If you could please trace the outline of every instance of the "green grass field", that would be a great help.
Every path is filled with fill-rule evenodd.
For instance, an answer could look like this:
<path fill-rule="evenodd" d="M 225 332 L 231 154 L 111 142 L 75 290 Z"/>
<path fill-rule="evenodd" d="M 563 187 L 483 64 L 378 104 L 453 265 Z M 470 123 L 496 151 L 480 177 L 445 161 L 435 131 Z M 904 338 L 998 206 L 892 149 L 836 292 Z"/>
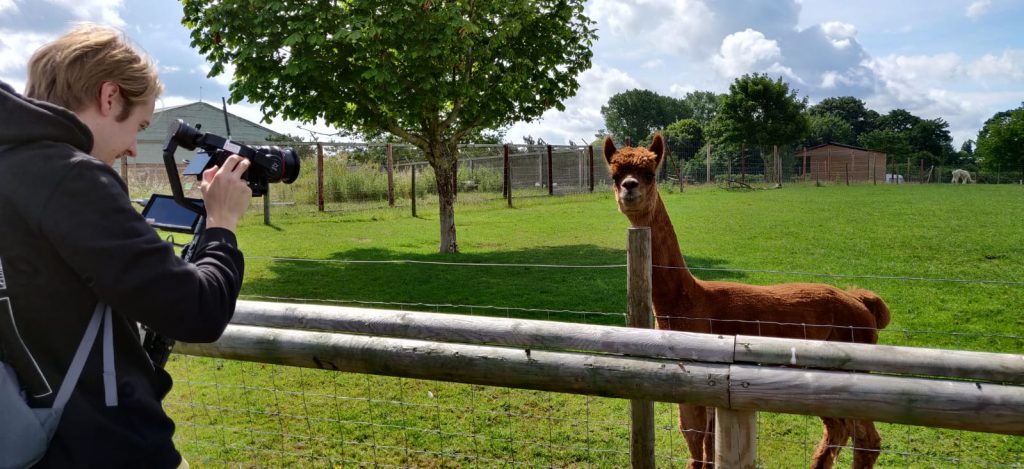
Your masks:
<path fill-rule="evenodd" d="M 888 302 L 893 320 L 879 341 L 890 344 L 1015 353 L 1024 351 L 1024 187 L 1017 185 L 790 186 L 780 190 L 730 191 L 712 187 L 662 192 L 689 265 L 697 277 L 757 284 L 809 281 L 872 289 Z M 626 467 L 629 460 L 628 402 L 618 400 L 330 372 L 175 356 L 167 367 L 178 382 L 165 404 L 179 425 L 177 444 L 190 461 L 200 466 Z M 501 200 L 466 202 L 479 196 L 466 195 L 455 211 L 461 255 L 438 255 L 437 203 L 420 202 L 418 219 L 409 216 L 408 207 L 344 213 L 311 213 L 309 207 L 275 207 L 270 227 L 254 211 L 239 230 L 240 243 L 248 258 L 243 298 L 489 315 L 622 325 L 626 298 L 625 267 L 601 267 L 624 264 L 627 220 L 617 212 L 610 192 L 590 195 L 524 198 L 509 210 Z M 878 467 L 1020 467 L 1024 462 L 1024 438 L 885 424 L 879 424 L 884 449 Z M 814 417 L 765 414 L 759 416 L 759 466 L 772 468 L 806 466 L 822 429 Z M 675 427 L 674 405 L 657 405 L 658 466 L 685 466 L 687 451 Z M 465 264 L 515 264 L 496 266 L 354 262 L 350 261 L 410 260 Z M 559 269 L 550 265 L 595 267 Z M 849 450 L 839 464 L 849 466 Z"/>

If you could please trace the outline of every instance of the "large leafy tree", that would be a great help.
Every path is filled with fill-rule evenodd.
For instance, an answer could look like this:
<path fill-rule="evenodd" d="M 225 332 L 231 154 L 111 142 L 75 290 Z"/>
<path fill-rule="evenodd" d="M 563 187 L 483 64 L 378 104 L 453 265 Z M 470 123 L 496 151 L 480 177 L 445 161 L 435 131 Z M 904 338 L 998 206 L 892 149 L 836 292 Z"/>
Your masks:
<path fill-rule="evenodd" d="M 1024 179 L 1024 102 L 1021 107 L 1011 110 L 998 113 L 986 121 L 978 136 L 976 154 L 986 168 L 994 170 L 1001 169 L 1020 168 L 1021 179 Z"/>
<path fill-rule="evenodd" d="M 772 145 L 781 145 L 795 143 L 801 140 L 808 130 L 807 118 L 804 112 L 807 106 L 807 98 L 798 98 L 796 90 L 790 89 L 788 84 L 780 77 L 774 80 L 765 74 L 748 74 L 738 78 L 730 85 L 729 92 L 724 98 L 714 123 L 724 142 L 735 144 L 746 143 L 758 146 L 766 168 L 771 167 L 769 159 L 773 153 L 768 149 Z"/>
<path fill-rule="evenodd" d="M 265 115 L 308 121 L 322 118 L 329 124 L 370 134 L 390 133 L 420 148 L 435 172 L 440 203 L 440 252 L 458 252 L 453 204 L 456 196 L 457 143 L 470 134 L 536 118 L 550 108 L 564 109 L 563 101 L 577 92 L 579 74 L 590 67 L 592 41 L 596 38 L 593 22 L 584 15 L 583 0 L 512 0 L 497 2 L 466 0 L 313 0 L 309 1 L 231 0 L 183 0 L 185 25 L 191 30 L 192 42 L 213 66 L 209 76 L 219 75 L 231 64 L 235 69 L 230 99 L 234 102 L 244 99 L 260 103 Z"/>
<path fill-rule="evenodd" d="M 725 96 L 708 91 L 694 91 L 686 94 L 681 100 L 686 108 L 690 111 L 692 118 L 696 120 L 702 126 L 709 124 L 717 114 L 717 113 Z"/>
<path fill-rule="evenodd" d="M 915 162 L 922 160 L 930 164 L 948 164 L 956 161 L 956 156 L 952 146 L 952 139 L 947 122 L 940 118 L 927 120 L 919 117 L 903 109 L 895 109 L 876 119 L 876 129 L 860 135 L 858 139 L 862 146 L 887 152 L 892 163 L 901 163 L 908 158 Z"/>
<path fill-rule="evenodd" d="M 848 122 L 833 114 L 818 114 L 808 113 L 808 132 L 804 140 L 804 146 L 810 147 L 822 144 L 833 143 L 838 143 L 850 145 L 856 144 L 856 135 L 854 129 Z"/>
<path fill-rule="evenodd" d="M 880 115 L 875 111 L 868 109 L 863 101 L 853 96 L 828 97 L 807 109 L 810 116 L 824 116 L 831 115 L 837 117 L 850 125 L 856 137 L 873 129 Z"/>
<path fill-rule="evenodd" d="M 700 148 L 704 146 L 704 132 L 699 122 L 694 118 L 680 120 L 671 124 L 664 129 L 663 134 L 666 140 L 670 155 L 679 160 L 688 160 L 692 158 Z"/>
<path fill-rule="evenodd" d="M 635 146 L 653 132 L 664 128 L 670 124 L 684 118 L 690 117 L 691 112 L 682 101 L 668 96 L 664 96 L 652 91 L 644 89 L 632 89 L 612 96 L 606 105 L 602 106 L 601 113 L 604 117 L 607 130 L 617 141 L 624 141 L 628 137 Z"/>

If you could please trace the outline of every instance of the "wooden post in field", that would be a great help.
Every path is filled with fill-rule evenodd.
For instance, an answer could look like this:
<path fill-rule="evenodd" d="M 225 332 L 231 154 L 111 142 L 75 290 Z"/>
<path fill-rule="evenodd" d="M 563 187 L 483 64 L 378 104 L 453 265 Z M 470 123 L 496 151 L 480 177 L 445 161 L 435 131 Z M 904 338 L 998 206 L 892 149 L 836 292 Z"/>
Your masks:
<path fill-rule="evenodd" d="M 872 181 L 874 185 L 877 185 L 877 174 L 876 159 L 876 155 L 872 153 L 869 159 L 869 169 L 871 173 L 872 177 Z"/>
<path fill-rule="evenodd" d="M 393 145 L 389 143 L 386 147 L 387 181 L 388 181 L 388 199 L 389 207 L 394 207 L 395 203 L 394 183 L 393 172 Z"/>
<path fill-rule="evenodd" d="M 905 182 L 909 183 L 910 181 L 909 177 L 911 173 L 911 158 L 907 157 L 907 169 L 906 171 L 907 175 L 905 181 Z"/>
<path fill-rule="evenodd" d="M 509 154 L 509 144 L 503 144 L 503 162 L 504 168 L 503 181 L 503 196 L 507 198 L 508 207 L 512 209 L 512 185 L 511 170 Z"/>
<path fill-rule="evenodd" d="M 706 179 L 706 183 L 711 183 L 711 151 L 712 147 L 709 142 L 706 147 L 706 162 L 707 170 Z"/>
<path fill-rule="evenodd" d="M 638 328 L 651 328 L 653 311 L 652 292 L 652 262 L 651 235 L 649 227 L 637 227 L 628 229 L 628 253 L 627 257 L 628 271 L 628 326 Z M 655 468 L 654 429 L 654 407 L 652 401 L 631 400 L 631 464 L 633 468 Z"/>
<path fill-rule="evenodd" d="M 741 144 L 741 181 L 745 182 L 746 155 L 747 153 L 745 142 L 744 144 Z"/>
<path fill-rule="evenodd" d="M 803 149 L 803 161 L 801 169 L 801 180 L 806 183 L 807 161 L 807 150 L 805 146 Z"/>
<path fill-rule="evenodd" d="M 588 154 L 589 176 L 589 191 L 592 193 L 594 190 L 595 175 L 594 172 L 595 171 L 594 164 L 594 154 L 593 145 L 588 145 Z"/>
<path fill-rule="evenodd" d="M 324 203 L 324 175 L 323 152 L 323 147 L 321 143 L 317 143 L 317 154 L 316 165 L 317 177 L 317 197 L 318 211 L 322 212 L 325 210 Z"/>
<path fill-rule="evenodd" d="M 416 165 L 411 165 L 411 191 L 410 189 L 411 209 L 412 215 L 414 218 L 417 216 L 416 211 Z"/>
<path fill-rule="evenodd" d="M 757 421 L 756 412 L 750 411 L 736 411 L 716 407 L 714 435 L 715 444 L 714 459 L 715 467 L 723 468 L 752 469 L 756 468 L 757 440 Z"/>
<path fill-rule="evenodd" d="M 777 145 L 773 145 L 773 172 L 775 172 L 776 179 L 776 183 L 780 188 L 782 185 L 782 164 L 780 159 Z"/>
<path fill-rule="evenodd" d="M 830 165 L 831 157 L 831 147 L 829 146 L 827 150 L 825 165 L 825 177 L 826 181 L 831 180 Z"/>
<path fill-rule="evenodd" d="M 846 174 L 846 185 L 849 186 L 850 182 L 850 163 L 846 163 L 845 176 Z"/>
<path fill-rule="evenodd" d="M 547 145 L 546 149 L 547 153 L 547 182 L 549 195 L 553 195 L 553 176 L 552 171 L 553 167 L 552 160 L 552 145 Z"/>

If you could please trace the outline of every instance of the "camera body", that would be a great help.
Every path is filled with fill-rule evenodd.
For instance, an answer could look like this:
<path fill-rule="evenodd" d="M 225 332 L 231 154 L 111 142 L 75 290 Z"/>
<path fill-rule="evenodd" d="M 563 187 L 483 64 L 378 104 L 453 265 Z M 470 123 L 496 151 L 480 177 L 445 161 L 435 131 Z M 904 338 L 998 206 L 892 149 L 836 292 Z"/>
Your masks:
<path fill-rule="evenodd" d="M 190 150 L 199 150 L 184 171 L 184 175 L 194 175 L 201 178 L 202 172 L 213 166 L 222 166 L 229 155 L 236 154 L 249 160 L 251 164 L 242 177 L 248 184 L 255 198 L 267 194 L 269 184 L 279 182 L 289 184 L 295 181 L 300 171 L 300 161 L 297 153 L 292 148 L 281 148 L 274 146 L 247 146 L 213 134 L 201 132 L 198 127 L 192 127 L 179 119 L 171 124 L 168 135 L 168 141 L 165 145 L 165 163 L 167 150 L 173 145 Z"/>

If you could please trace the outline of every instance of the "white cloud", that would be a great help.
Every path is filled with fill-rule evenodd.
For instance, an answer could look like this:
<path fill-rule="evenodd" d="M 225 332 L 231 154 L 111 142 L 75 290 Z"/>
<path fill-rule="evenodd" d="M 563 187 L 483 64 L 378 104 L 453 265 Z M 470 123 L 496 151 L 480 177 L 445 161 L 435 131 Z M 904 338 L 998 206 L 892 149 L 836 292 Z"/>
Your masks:
<path fill-rule="evenodd" d="M 18 9 L 16 3 L 12 0 L 0 0 L 0 16 L 9 13 L 17 13 Z"/>
<path fill-rule="evenodd" d="M 29 58 L 37 49 L 56 37 L 52 35 L 6 29 L 0 29 L 0 74 L 10 74 L 19 73 L 24 75 Z"/>
<path fill-rule="evenodd" d="M 873 71 L 884 82 L 890 86 L 915 90 L 920 90 L 946 83 L 963 75 L 964 71 L 960 57 L 953 52 L 933 55 L 891 55 L 875 59 L 868 59 L 863 64 Z"/>
<path fill-rule="evenodd" d="M 821 24 L 822 30 L 826 36 L 832 43 L 835 48 L 840 49 L 845 49 L 851 46 L 852 42 L 856 36 L 857 30 L 853 25 L 840 22 L 834 21 Z"/>
<path fill-rule="evenodd" d="M 1024 50 L 1006 50 L 998 57 L 991 54 L 987 54 L 971 63 L 967 68 L 968 75 L 974 79 L 987 81 L 994 80 L 1008 80 L 1019 81 L 1024 80 Z"/>
<path fill-rule="evenodd" d="M 659 51 L 670 53 L 699 52 L 702 45 L 713 38 L 714 15 L 702 0 L 593 0 L 590 4 L 588 14 L 601 25 L 605 25 L 612 34 L 629 40 L 637 47 L 652 48 Z"/>
<path fill-rule="evenodd" d="M 235 67 L 233 64 L 228 64 L 224 66 L 224 71 L 220 74 L 211 78 L 217 83 L 223 86 L 228 86 L 234 81 Z M 205 78 L 209 73 L 212 69 L 212 65 L 205 63 L 193 69 L 193 72 L 201 73 Z"/>
<path fill-rule="evenodd" d="M 121 17 L 119 12 L 123 9 L 123 0 L 46 0 L 47 2 L 62 8 L 68 11 L 76 18 L 81 20 L 98 22 L 118 27 L 123 27 L 126 23 Z"/>
<path fill-rule="evenodd" d="M 974 19 L 984 15 L 987 12 L 991 5 L 991 0 L 976 0 L 969 5 L 966 10 L 966 15 L 971 18 Z"/>
<path fill-rule="evenodd" d="M 543 137 L 545 141 L 554 144 L 562 144 L 572 140 L 578 143 L 582 139 L 589 142 L 597 130 L 605 127 L 600 111 L 601 106 L 605 105 L 613 94 L 642 86 L 637 80 L 617 69 L 595 66 L 579 75 L 580 88 L 576 95 L 565 102 L 566 111 L 549 110 L 539 120 L 529 123 L 517 123 L 510 128 L 507 134 L 507 140 L 518 143 L 522 141 L 523 136 Z"/>
<path fill-rule="evenodd" d="M 712 58 L 712 65 L 720 74 L 726 77 L 735 77 L 755 71 L 778 66 L 778 61 L 781 57 L 781 52 L 777 41 L 767 39 L 763 33 L 748 28 L 744 31 L 731 34 L 723 40 L 720 49 L 720 53 Z"/>
<path fill-rule="evenodd" d="M 687 94 L 693 92 L 698 91 L 698 87 L 688 84 L 683 85 L 677 84 L 672 84 L 669 88 L 669 94 L 674 97 L 681 98 Z"/>
<path fill-rule="evenodd" d="M 664 61 L 660 59 L 653 59 L 645 62 L 641 65 L 642 68 L 647 69 L 653 69 L 662 67 L 664 65 Z"/>

